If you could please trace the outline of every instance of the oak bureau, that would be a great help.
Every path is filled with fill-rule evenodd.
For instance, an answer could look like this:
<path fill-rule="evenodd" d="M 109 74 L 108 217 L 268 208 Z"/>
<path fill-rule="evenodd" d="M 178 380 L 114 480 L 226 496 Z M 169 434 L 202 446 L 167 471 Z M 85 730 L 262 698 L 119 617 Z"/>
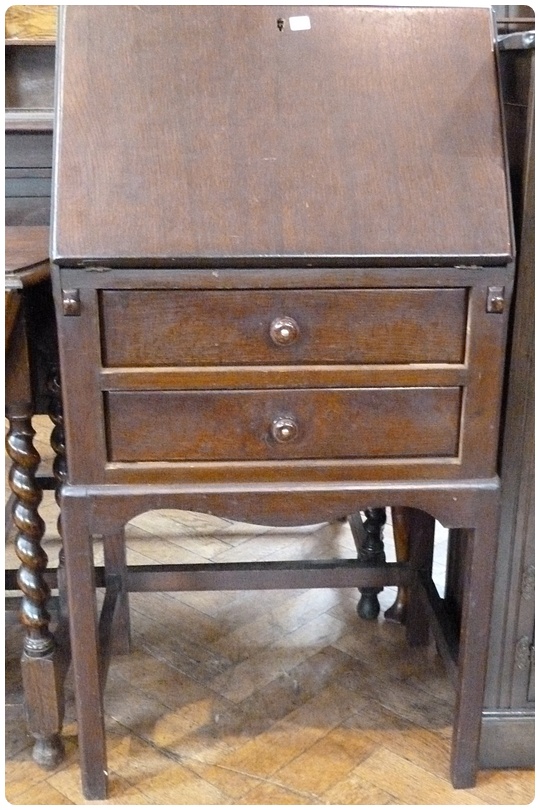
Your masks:
<path fill-rule="evenodd" d="M 58 50 L 51 252 L 59 334 L 68 470 L 62 493 L 62 524 L 83 785 L 87 798 L 104 798 L 107 784 L 102 698 L 110 640 L 120 645 L 128 632 L 127 593 L 131 590 L 410 586 L 407 638 L 414 644 L 426 643 L 429 617 L 451 671 L 457 688 L 451 775 L 456 788 L 475 782 L 498 517 L 498 429 L 514 256 L 492 19 L 488 9 L 303 6 L 66 6 L 60 16 Z M 188 509 L 266 525 L 298 525 L 338 519 L 363 509 L 401 506 L 408 516 L 411 552 L 408 563 L 374 566 L 355 560 L 125 568 L 122 546 L 123 525 L 137 513 L 158 508 Z M 434 517 L 447 527 L 467 529 L 465 591 L 459 639 L 452 639 L 430 576 Z M 108 591 L 99 625 L 96 618 L 92 538 L 104 536 Z"/>

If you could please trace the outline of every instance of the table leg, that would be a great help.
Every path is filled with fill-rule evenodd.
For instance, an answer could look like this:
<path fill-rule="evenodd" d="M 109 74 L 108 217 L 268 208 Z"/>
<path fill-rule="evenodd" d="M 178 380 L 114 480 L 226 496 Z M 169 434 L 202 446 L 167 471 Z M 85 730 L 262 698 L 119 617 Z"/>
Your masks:
<path fill-rule="evenodd" d="M 402 510 L 402 517 L 409 547 L 409 561 L 413 571 L 422 572 L 430 579 L 432 574 L 435 525 L 435 520 L 432 516 L 421 510 L 405 507 Z M 427 646 L 430 637 L 429 630 L 429 616 L 423 595 L 423 586 L 418 580 L 408 590 L 408 607 L 405 619 L 407 641 L 410 646 Z"/>
<path fill-rule="evenodd" d="M 62 507 L 65 536 L 69 539 L 65 546 L 68 589 L 72 660 L 76 681 L 76 695 L 80 765 L 84 796 L 88 799 L 105 799 L 107 792 L 107 772 L 104 715 L 102 693 L 103 688 L 99 646 L 96 595 L 94 576 L 93 543 L 89 528 L 88 504 L 84 497 L 67 497 L 63 496 Z"/>
<path fill-rule="evenodd" d="M 63 691 L 56 653 L 55 642 L 49 626 L 50 616 L 46 607 L 50 592 L 43 576 L 48 560 L 41 544 L 45 527 L 37 509 L 43 496 L 35 475 L 41 458 L 33 444 L 32 409 L 30 405 L 19 403 L 7 407 L 9 428 L 6 440 L 7 453 L 12 463 L 9 478 L 10 487 L 14 497 L 12 514 L 16 532 L 15 542 L 17 554 L 21 563 L 17 580 L 22 593 L 21 620 L 26 630 L 21 663 L 26 712 L 29 731 L 36 739 L 33 754 L 35 760 L 43 767 L 55 767 L 63 757 L 64 751 L 60 733 L 63 717 Z"/>
<path fill-rule="evenodd" d="M 498 505 L 494 502 L 492 510 L 486 507 L 482 525 L 469 532 L 466 547 L 464 599 L 462 608 L 460 637 L 457 699 L 454 722 L 451 767 L 452 783 L 455 788 L 467 788 L 475 786 L 478 763 L 478 752 L 481 728 L 482 712 L 490 633 L 489 632 L 498 535 Z"/>
<path fill-rule="evenodd" d="M 394 540 L 396 552 L 396 562 L 409 562 L 410 543 L 409 530 L 407 509 L 400 507 L 392 507 L 392 520 Z M 408 591 L 407 587 L 402 585 L 398 587 L 397 595 L 393 604 L 385 611 L 384 615 L 386 620 L 402 624 L 404 624 L 406 620 L 408 597 Z"/>
<path fill-rule="evenodd" d="M 383 538 L 383 529 L 386 519 L 386 510 L 383 508 L 365 509 L 365 522 L 361 518 L 360 513 L 349 516 L 349 523 L 357 551 L 358 559 L 366 565 L 382 565 L 385 561 L 385 556 Z M 380 606 L 377 596 L 383 588 L 363 588 L 357 608 L 357 613 L 361 618 L 371 620 L 376 619 L 380 611 Z"/>
<path fill-rule="evenodd" d="M 54 453 L 53 468 L 53 474 L 56 481 L 55 494 L 56 502 L 60 509 L 62 487 L 67 478 L 67 468 L 64 423 L 59 372 L 57 368 L 53 368 L 50 373 L 47 385 L 50 396 L 48 413 L 53 426 L 50 438 L 50 443 Z M 62 521 L 62 514 L 59 510 L 57 525 L 57 530 L 61 544 L 58 557 L 57 580 L 60 615 L 66 620 L 68 616 L 67 597 L 65 579 Z"/>

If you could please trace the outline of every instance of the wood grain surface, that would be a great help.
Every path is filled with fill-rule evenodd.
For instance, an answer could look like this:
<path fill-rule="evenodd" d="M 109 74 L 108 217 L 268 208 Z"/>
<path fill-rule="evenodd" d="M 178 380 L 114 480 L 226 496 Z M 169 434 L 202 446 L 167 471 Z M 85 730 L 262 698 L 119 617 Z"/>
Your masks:
<path fill-rule="evenodd" d="M 457 452 L 461 406 L 460 388 L 394 388 L 279 391 L 109 392 L 105 408 L 110 445 L 110 461 L 265 460 L 328 458 L 385 458 L 437 456 L 455 456 Z M 271 427 L 274 421 L 281 418 L 290 419 L 296 426 L 298 435 L 284 442 L 273 439 Z"/>
<path fill-rule="evenodd" d="M 213 291 L 163 290 L 159 291 L 103 291 L 101 298 L 102 339 L 106 366 L 139 366 L 341 364 L 463 363 L 468 294 L 465 288 L 452 289 L 341 290 Z M 293 318 L 299 334 L 290 343 L 276 344 L 271 337 L 272 323 L 283 316 Z"/>
<path fill-rule="evenodd" d="M 65 6 L 61 20 L 54 215 L 54 258 L 65 264 L 83 260 L 112 264 L 125 259 L 151 265 L 202 262 L 300 263 L 321 262 L 398 257 L 401 264 L 505 263 L 512 253 L 491 17 L 488 9 L 454 9 L 262 6 Z M 309 15 L 310 30 L 293 31 L 289 18 Z"/>
<path fill-rule="evenodd" d="M 17 272 L 36 264 L 48 261 L 49 251 L 49 228 L 44 226 L 12 226 L 5 229 L 5 272 L 9 274 Z"/>

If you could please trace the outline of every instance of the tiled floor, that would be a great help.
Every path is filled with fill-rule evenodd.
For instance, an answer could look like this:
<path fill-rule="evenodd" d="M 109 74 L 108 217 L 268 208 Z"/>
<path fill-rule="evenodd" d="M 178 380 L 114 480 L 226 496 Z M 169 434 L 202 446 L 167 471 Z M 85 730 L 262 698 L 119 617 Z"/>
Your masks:
<path fill-rule="evenodd" d="M 482 772 L 474 790 L 454 791 L 448 780 L 448 772 L 453 696 L 434 646 L 414 651 L 406 647 L 403 628 L 383 621 L 361 622 L 355 614 L 356 590 L 262 591 L 258 592 L 131 594 L 133 653 L 112 659 L 105 699 L 111 804 L 528 804 L 534 796 L 533 772 L 500 771 Z M 354 543 L 345 523 L 288 529 L 256 527 L 174 510 L 140 515 L 127 526 L 128 563 L 133 564 L 161 561 L 189 562 L 355 556 Z M 80 789 L 72 686 L 68 678 L 65 733 L 67 741 L 67 759 L 53 772 L 42 771 L 31 761 L 31 741 L 24 729 L 19 663 L 22 631 L 13 623 L 7 631 L 6 766 L 6 796 L 16 805 L 85 804 Z M 56 507 L 51 493 L 46 493 L 41 511 L 47 525 L 44 545 L 53 565 L 57 556 Z M 447 540 L 443 529 L 437 533 L 435 577 L 443 584 Z M 43 457 L 49 456 L 47 419 L 39 418 L 36 445 Z M 388 587 L 380 597 L 383 610 L 391 604 L 396 593 Z M 386 530 L 388 558 L 393 550 L 390 525 Z M 8 548 L 6 566 L 16 564 Z M 101 550 L 96 547 L 96 560 L 101 563 Z"/>

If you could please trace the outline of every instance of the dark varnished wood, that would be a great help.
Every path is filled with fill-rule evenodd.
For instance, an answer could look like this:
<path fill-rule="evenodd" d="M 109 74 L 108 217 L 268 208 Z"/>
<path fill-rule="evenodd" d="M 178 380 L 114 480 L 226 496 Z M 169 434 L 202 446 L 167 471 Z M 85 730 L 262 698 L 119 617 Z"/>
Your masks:
<path fill-rule="evenodd" d="M 42 226 L 13 226 L 5 228 L 5 284 L 7 289 L 18 289 L 48 278 L 50 270 L 48 258 L 49 252 L 49 228 Z"/>
<path fill-rule="evenodd" d="M 338 290 L 306 290 L 213 292 L 169 291 L 104 291 L 100 297 L 105 366 L 131 367 L 136 366 L 248 365 L 365 364 L 459 364 L 463 362 L 467 308 L 467 288 L 456 289 Z M 272 338 L 272 324 L 283 317 L 292 318 L 297 328 L 296 339 L 281 344 Z"/>
<path fill-rule="evenodd" d="M 15 496 L 12 512 L 12 516 L 16 529 L 15 545 L 21 565 L 18 574 L 18 584 L 23 594 L 21 610 L 21 619 L 26 629 L 24 648 L 27 655 L 39 657 L 52 651 L 54 644 L 49 628 L 50 617 L 45 607 L 50 593 L 42 574 L 47 566 L 48 558 L 41 545 L 45 527 L 37 509 L 43 496 L 35 475 L 41 459 L 32 441 L 35 432 L 31 424 L 31 413 L 16 412 L 13 408 L 8 410 L 9 430 L 6 439 L 6 449 L 12 463 L 9 478 L 10 488 Z"/>
<path fill-rule="evenodd" d="M 379 566 L 385 563 L 385 557 L 383 537 L 384 526 L 386 521 L 386 509 L 382 508 L 365 509 L 365 521 L 358 512 L 349 517 L 349 523 L 357 551 L 358 560 L 367 566 Z M 376 619 L 380 611 L 380 607 L 377 596 L 381 589 L 376 587 L 363 587 L 361 591 L 361 597 L 357 607 L 357 613 L 361 618 L 371 620 Z"/>
<path fill-rule="evenodd" d="M 39 512 L 42 495 L 42 482 L 36 475 L 41 458 L 33 443 L 32 417 L 36 409 L 39 375 L 31 373 L 39 340 L 35 339 L 36 322 L 46 323 L 51 313 L 51 302 L 47 295 L 47 279 L 49 275 L 48 248 L 48 229 L 36 227 L 23 228 L 7 228 L 5 236 L 6 336 L 6 414 L 9 425 L 6 441 L 7 453 L 11 461 L 9 483 L 12 494 L 9 511 L 9 523 L 15 527 L 15 548 L 21 564 L 17 574 L 17 583 L 23 596 L 20 602 L 20 618 L 25 630 L 21 663 L 27 726 L 35 740 L 33 755 L 35 762 L 46 768 L 54 767 L 63 759 L 64 747 L 60 733 L 63 717 L 63 682 L 65 674 L 64 646 L 51 634 L 49 607 L 50 586 L 45 575 L 48 559 L 42 544 L 45 526 Z M 48 303 L 41 315 L 34 319 L 34 313 L 41 302 Z M 11 572 L 6 572 L 8 589 L 13 587 Z M 48 330 L 39 338 L 46 343 Z"/>
<path fill-rule="evenodd" d="M 454 725 L 453 780 L 456 787 L 475 783 L 499 490 L 497 474 L 498 427 L 508 302 L 512 292 L 512 243 L 490 13 L 486 10 L 305 7 L 67 7 L 61 19 L 53 251 L 64 386 L 68 478 L 61 497 L 84 794 L 89 798 L 105 798 L 107 782 L 102 698 L 103 678 L 119 598 L 132 587 L 303 587 L 333 585 L 378 588 L 388 579 L 411 590 L 406 632 L 410 644 L 426 643 L 428 613 L 443 624 L 443 611 L 430 588 L 434 516 L 447 526 L 470 532 L 464 563 L 469 575 L 457 664 L 458 705 Z M 410 560 L 385 569 L 374 542 L 365 562 L 277 565 L 129 571 L 119 550 L 124 523 L 141 511 L 158 508 L 188 509 L 266 525 L 295 525 L 332 520 L 368 510 L 375 536 L 387 506 L 410 509 Z M 110 537 L 105 612 L 97 624 L 92 536 Z M 502 311 L 488 311 L 489 287 L 501 287 Z M 309 15 L 310 30 L 291 31 L 289 16 Z M 277 341 L 280 318 L 295 338 Z"/>
<path fill-rule="evenodd" d="M 165 461 L 246 460 L 426 456 L 457 456 L 461 397 L 459 388 L 431 388 L 390 389 L 379 388 L 287 391 L 197 392 L 109 392 L 105 407 L 110 461 Z M 297 425 L 295 435 L 283 442 L 276 435 L 272 423 L 285 416 Z M 426 430 L 426 415 L 430 413 L 429 430 Z M 392 422 L 397 412 L 400 420 Z M 215 430 L 215 424 L 220 426 L 219 434 Z"/>
<path fill-rule="evenodd" d="M 505 96 L 508 125 L 511 133 L 516 221 L 519 225 L 519 253 L 516 271 L 517 285 L 514 306 L 508 385 L 504 420 L 501 462 L 501 518 L 492 622 L 479 761 L 485 767 L 535 767 L 534 665 L 535 611 L 534 586 L 534 563 L 536 540 L 534 512 L 535 506 L 535 255 L 535 60 L 534 49 L 506 55 L 506 70 L 502 72 L 510 86 Z M 523 124 L 523 129 L 515 124 L 518 117 Z"/>
<path fill-rule="evenodd" d="M 451 462 L 433 459 L 429 464 L 411 464 L 405 456 L 395 455 L 378 468 L 372 461 L 350 459 L 347 469 L 330 464 L 318 471 L 310 462 L 299 471 L 295 466 L 280 470 L 279 475 L 300 478 L 305 475 L 342 477 L 360 476 L 365 480 L 387 475 L 390 479 L 492 476 L 496 469 L 496 441 L 502 368 L 498 353 L 503 351 L 508 312 L 493 314 L 485 312 L 490 270 L 480 269 L 469 272 L 467 286 L 467 331 L 462 364 L 389 364 L 323 366 L 315 364 L 266 367 L 261 375 L 260 367 L 238 365 L 242 352 L 229 352 L 229 366 L 141 367 L 102 370 L 100 389 L 114 392 L 135 391 L 151 393 L 149 403 L 160 401 L 160 408 L 166 410 L 171 391 L 220 390 L 329 387 L 334 388 L 394 387 L 460 388 L 463 392 L 460 425 L 460 455 Z M 99 288 L 108 291 L 129 282 L 139 290 L 145 277 L 142 270 L 110 272 L 81 272 L 62 269 L 55 280 L 59 289 L 80 289 L 81 313 L 79 317 L 62 318 L 62 332 L 65 337 L 66 362 L 77 368 L 77 391 L 84 394 L 84 402 L 73 395 L 66 404 L 68 440 L 81 449 L 70 460 L 71 481 L 143 482 L 166 483 L 172 476 L 184 481 L 187 473 L 194 480 L 247 480 L 256 474 L 263 481 L 273 474 L 267 469 L 216 468 L 216 463 L 206 456 L 188 469 L 172 469 L 169 463 L 158 459 L 150 471 L 138 465 L 114 467 L 109 462 L 104 418 L 86 422 L 84 436 L 76 427 L 81 408 L 103 414 L 104 398 L 96 386 L 93 368 L 103 368 L 103 356 L 107 356 Z M 159 278 L 164 292 L 174 291 L 177 284 L 187 284 L 203 290 L 217 279 L 203 271 L 181 274 L 168 271 Z M 426 270 L 403 270 L 390 272 L 401 290 L 406 281 L 411 285 L 425 284 Z M 445 292 L 459 279 L 460 288 L 466 283 L 463 269 L 455 271 L 437 269 L 434 276 Z M 381 277 L 381 271 L 358 270 L 358 287 Z M 244 271 L 230 272 L 219 283 L 247 285 Z M 491 272 L 511 295 L 511 273 L 496 269 Z M 316 283 L 329 282 L 330 271 L 313 272 Z M 215 356 L 227 357 L 217 334 Z M 379 322 L 374 316 L 377 331 L 385 331 L 384 311 Z M 244 317 L 247 323 L 259 323 L 248 309 Z M 82 367 L 76 359 L 83 353 L 89 358 L 89 363 Z M 376 434 L 369 440 L 384 443 L 385 436 Z M 151 444 L 153 439 L 147 434 L 136 440 Z M 348 328 L 345 324 L 339 330 L 345 343 Z M 155 420 L 151 430 L 164 431 L 163 426 Z M 265 271 L 269 286 L 273 283 L 273 272 Z M 132 334 L 142 335 L 144 330 L 128 327 Z M 248 276 L 250 284 L 257 277 L 254 270 Z M 267 339 L 277 354 L 283 350 Z M 430 414 L 416 415 L 429 423 Z M 151 285 L 154 273 L 145 273 Z M 425 351 L 423 340 L 418 349 L 419 354 Z M 152 452 L 154 459 L 160 451 L 156 446 Z M 283 271 L 276 271 L 283 285 Z M 299 283 L 290 273 L 291 285 Z"/>
<path fill-rule="evenodd" d="M 396 561 L 401 562 L 408 561 L 409 557 L 411 529 L 410 526 L 410 514 L 407 509 L 392 508 L 392 526 L 394 541 L 396 552 Z M 392 606 L 385 611 L 385 619 L 399 623 L 405 622 L 407 612 L 408 592 L 405 587 L 400 586 L 395 601 Z"/>
<path fill-rule="evenodd" d="M 21 36 L 20 20 L 45 14 L 56 18 L 56 7 L 38 7 L 13 6 L 6 10 L 5 85 L 5 203 L 5 214 L 6 226 L 29 226 L 48 225 L 50 217 L 53 107 L 55 68 L 55 56 L 54 37 L 43 38 L 32 23 L 25 36 Z"/>
<path fill-rule="evenodd" d="M 295 256 L 300 262 L 359 257 L 400 257 L 400 264 L 484 262 L 505 263 L 512 253 L 490 16 L 482 9 L 398 9 L 310 7 L 169 7 L 67 7 L 59 24 L 59 107 L 64 111 L 57 123 L 56 159 L 58 167 L 53 258 L 69 265 L 81 260 L 142 260 L 151 266 L 184 264 L 265 257 L 275 264 Z M 277 30 L 276 19 L 309 14 L 310 31 Z M 89 48 L 88 29 L 94 27 L 101 32 Z M 129 75 L 130 93 L 118 93 Z M 425 41 L 430 47 L 410 46 Z"/>

